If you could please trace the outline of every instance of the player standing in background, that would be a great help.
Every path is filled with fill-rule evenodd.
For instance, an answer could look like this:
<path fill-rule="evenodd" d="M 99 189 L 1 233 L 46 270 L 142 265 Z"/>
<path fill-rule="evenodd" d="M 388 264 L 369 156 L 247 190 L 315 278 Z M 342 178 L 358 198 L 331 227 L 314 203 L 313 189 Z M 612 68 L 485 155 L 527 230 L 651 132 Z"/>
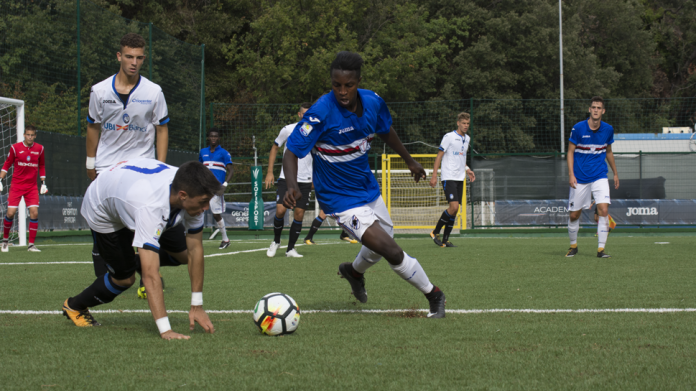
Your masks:
<path fill-rule="evenodd" d="M 294 206 L 293 221 L 290 227 L 289 239 L 285 257 L 302 257 L 294 247 L 298 239 L 301 232 L 304 213 L 309 207 L 309 196 L 312 189 L 312 160 L 311 156 L 307 156 L 299 162 L 299 170 L 295 170 L 296 176 L 295 182 L 299 183 L 299 187 L 303 196 L 302 202 Z M 287 211 L 286 207 L 283 206 L 283 199 L 287 190 L 286 177 L 282 168 L 278 181 L 277 195 L 276 199 L 277 207 L 274 222 L 274 239 L 267 251 L 267 257 L 274 257 L 278 248 L 280 247 L 281 239 L 280 239 L 284 224 L 284 217 Z M 293 123 L 282 128 L 271 149 L 269 155 L 269 162 L 267 175 L 265 179 L 265 186 L 267 190 L 274 182 L 273 167 L 278 149 L 285 143 L 295 127 L 297 123 Z M 305 102 L 301 104 L 297 115 L 301 119 L 305 113 L 313 104 Z M 287 145 L 283 152 L 287 153 Z"/>
<path fill-rule="evenodd" d="M 94 240 L 109 267 L 109 271 L 76 296 L 66 299 L 62 308 L 63 314 L 80 327 L 100 326 L 90 313 L 88 308 L 111 302 L 135 283 L 135 271 L 140 270 L 148 292 L 148 303 L 162 339 L 189 339 L 187 335 L 178 334 L 171 329 L 164 302 L 162 287 L 158 273 L 160 266 L 177 266 L 187 263 L 192 289 L 191 309 L 189 313 L 190 331 L 194 329 L 194 322 L 198 322 L 206 332 L 214 333 L 214 328 L 203 308 L 204 255 L 202 241 L 204 213 L 208 208 L 210 199 L 222 191 L 220 184 L 211 171 L 198 162 L 188 162 L 178 168 L 150 159 L 139 158 L 122 162 L 101 173 L 87 190 L 80 210 L 91 229 Z M 165 240 L 164 233 L 181 224 L 188 230 L 184 244 Z M 133 247 L 138 248 L 138 256 L 134 253 Z"/>
<path fill-rule="evenodd" d="M 438 170 L 442 161 L 442 167 L 441 180 L 445 195 L 449 204 L 448 208 L 444 211 L 430 235 L 436 245 L 443 247 L 456 247 L 449 240 L 449 236 L 453 228 L 458 211 L 462 201 L 465 179 L 467 174 L 471 182 L 475 181 L 475 174 L 466 164 L 467 153 L 470 143 L 470 137 L 467 133 L 470 125 L 470 113 L 463 112 L 457 115 L 457 129 L 446 134 L 442 139 L 437 156 L 434 163 L 434 167 L 430 184 L 432 188 L 437 185 Z M 439 236 L 440 230 L 445 225 L 444 234 L 441 241 Z"/>
<path fill-rule="evenodd" d="M 314 219 L 307 235 L 304 239 L 304 243 L 307 245 L 313 245 L 317 244 L 313 241 L 313 237 L 326 218 L 326 214 L 321 209 L 319 215 Z M 339 239 L 354 244 L 358 243 L 358 241 L 350 237 L 345 231 L 346 230 L 341 230 Z"/>
<path fill-rule="evenodd" d="M 231 156 L 228 151 L 220 147 L 221 131 L 217 128 L 211 128 L 208 132 L 207 139 L 208 137 L 209 147 L 203 148 L 199 154 L 199 161 L 211 170 L 215 176 L 222 185 L 224 190 L 227 188 L 228 182 L 232 177 L 233 173 Z M 224 198 L 224 193 L 220 195 L 215 195 L 210 201 L 210 209 L 218 227 L 211 234 L 210 239 L 214 238 L 218 232 L 222 232 L 222 241 L 218 249 L 224 249 L 230 246 L 230 242 L 226 234 L 225 223 L 221 215 L 225 212 L 226 206 Z"/>
<path fill-rule="evenodd" d="M 138 158 L 155 158 L 155 140 L 158 161 L 166 162 L 168 143 L 168 125 L 169 120 L 166 102 L 160 86 L 141 76 L 139 72 L 145 60 L 145 41 L 139 34 L 129 33 L 122 37 L 116 57 L 120 65 L 118 73 L 92 86 L 91 90 L 87 120 L 86 145 L 86 165 L 88 177 L 93 180 L 106 168 L 121 161 Z M 93 249 L 93 259 L 96 277 L 103 276 L 107 271 L 106 264 L 99 254 L 95 243 Z M 180 231 L 178 240 L 184 241 L 184 232 Z"/>
<path fill-rule="evenodd" d="M 24 141 L 11 146 L 8 156 L 0 173 L 0 191 L 4 190 L 1 180 L 5 178 L 10 167 L 14 165 L 11 187 L 9 188 L 7 213 L 3 222 L 3 238 L 1 252 L 9 252 L 9 234 L 22 197 L 24 198 L 30 214 L 28 252 L 41 252 L 34 244 L 38 228 L 38 217 L 39 197 L 36 179 L 38 174 L 42 182 L 40 193 L 45 194 L 48 190 L 45 184 L 44 146 L 34 142 L 37 131 L 33 125 L 27 125 L 24 131 Z"/>
<path fill-rule="evenodd" d="M 404 252 L 393 239 L 393 224 L 380 193 L 379 186 L 369 166 L 368 152 L 375 133 L 389 146 L 403 158 L 417 182 L 426 176 L 423 167 L 410 156 L 392 127 L 392 118 L 384 100 L 372 91 L 360 89 L 362 58 L 358 53 L 343 51 L 338 54 L 330 67 L 332 92 L 322 96 L 299 122 L 289 138 L 283 162 L 288 188 L 284 198 L 285 207 L 291 207 L 304 202 L 302 193 L 295 179 L 298 168 L 298 159 L 312 154 L 314 179 L 317 198 L 323 210 L 330 215 L 355 238 L 362 242 L 363 246 L 353 262 L 342 263 L 339 267 L 339 272 L 350 284 L 354 295 L 362 304 L 367 301 L 364 273 L 383 257 L 387 259 L 392 270 L 423 293 L 430 303 L 429 317 L 440 318 L 445 317 L 445 295 L 440 289 L 432 284 L 418 261 Z"/>
<path fill-rule="evenodd" d="M 612 126 L 602 121 L 602 116 L 605 112 L 604 102 L 601 97 L 596 96 L 591 99 L 591 104 L 589 108 L 590 117 L 586 120 L 575 124 L 572 129 L 569 141 L 567 157 L 570 190 L 569 199 L 569 216 L 568 229 L 570 240 L 570 247 L 565 257 L 573 257 L 578 253 L 577 238 L 582 210 L 590 207 L 592 197 L 594 197 L 599 217 L 597 230 L 598 242 L 597 258 L 611 258 L 604 251 L 609 231 L 608 208 L 610 201 L 610 192 L 607 174 L 607 160 L 613 172 L 615 189 L 619 189 L 619 179 L 612 150 L 613 138 L 614 131 Z"/>

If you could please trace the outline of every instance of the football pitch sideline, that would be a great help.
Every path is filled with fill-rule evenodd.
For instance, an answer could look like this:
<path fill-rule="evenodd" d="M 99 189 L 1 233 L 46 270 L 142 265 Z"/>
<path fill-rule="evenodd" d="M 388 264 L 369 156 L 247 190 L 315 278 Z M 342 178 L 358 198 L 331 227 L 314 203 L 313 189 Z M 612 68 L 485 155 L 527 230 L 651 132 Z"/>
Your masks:
<path fill-rule="evenodd" d="M 432 282 L 442 288 L 448 298 L 446 319 L 426 319 L 427 299 L 381 261 L 366 273 L 367 303 L 362 305 L 352 297 L 348 283 L 337 275 L 338 264 L 353 260 L 360 247 L 336 240 L 318 240 L 318 246 L 297 246 L 304 258 L 286 258 L 281 250 L 273 259 L 266 256 L 267 241 L 236 241 L 226 250 L 217 250 L 217 242 L 204 242 L 207 256 L 203 304 L 216 328 L 216 334 L 204 334 L 199 325 L 189 333 L 187 312 L 190 304 L 190 284 L 186 267 L 161 269 L 166 283 L 165 300 L 173 330 L 192 336 L 189 341 L 161 341 L 145 300 L 138 299 L 133 287 L 112 302 L 91 311 L 103 327 L 81 329 L 59 314 L 63 301 L 88 286 L 94 278 L 89 245 L 43 245 L 41 254 L 14 247 L 0 257 L 0 389 L 16 390 L 109 389 L 294 389 L 298 390 L 517 389 L 693 389 L 696 385 L 696 337 L 693 326 L 696 315 L 694 236 L 629 237 L 610 235 L 606 250 L 612 259 L 596 259 L 596 238 L 580 237 L 578 256 L 566 259 L 567 238 L 453 238 L 456 248 L 437 248 L 429 238 L 397 240 L 404 250 L 419 260 Z M 272 337 L 261 335 L 251 319 L 254 305 L 265 294 L 279 291 L 294 297 L 302 312 L 298 330 L 290 336 Z"/>

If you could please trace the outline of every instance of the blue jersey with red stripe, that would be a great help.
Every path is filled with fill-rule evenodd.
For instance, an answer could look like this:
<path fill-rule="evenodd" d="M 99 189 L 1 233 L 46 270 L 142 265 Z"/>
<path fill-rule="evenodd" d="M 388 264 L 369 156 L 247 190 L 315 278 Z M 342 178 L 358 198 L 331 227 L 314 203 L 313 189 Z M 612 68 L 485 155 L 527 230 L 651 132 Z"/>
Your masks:
<path fill-rule="evenodd" d="M 596 131 L 591 130 L 587 120 L 575 124 L 572 129 L 569 141 L 575 145 L 573 172 L 578 183 L 591 183 L 607 177 L 608 168 L 606 162 L 606 154 L 607 146 L 614 143 L 613 135 L 614 131 L 612 126 L 600 120 L 600 128 Z"/>
<path fill-rule="evenodd" d="M 303 118 L 297 125 L 287 141 L 287 148 L 300 159 L 311 152 L 313 157 L 313 180 L 318 201 L 325 213 L 338 213 L 370 203 L 380 196 L 379 186 L 369 166 L 368 155 L 375 134 L 388 134 L 392 124 L 391 115 L 383 99 L 371 90 L 358 89 L 358 95 L 363 107 L 362 117 L 347 110 L 340 105 L 332 92 L 324 95 L 305 113 Z"/>
<path fill-rule="evenodd" d="M 213 173 L 220 183 L 224 183 L 226 178 L 226 166 L 232 163 L 230 154 L 226 150 L 219 146 L 212 152 L 210 151 L 210 147 L 203 148 L 199 154 L 199 161 L 208 167 Z"/>

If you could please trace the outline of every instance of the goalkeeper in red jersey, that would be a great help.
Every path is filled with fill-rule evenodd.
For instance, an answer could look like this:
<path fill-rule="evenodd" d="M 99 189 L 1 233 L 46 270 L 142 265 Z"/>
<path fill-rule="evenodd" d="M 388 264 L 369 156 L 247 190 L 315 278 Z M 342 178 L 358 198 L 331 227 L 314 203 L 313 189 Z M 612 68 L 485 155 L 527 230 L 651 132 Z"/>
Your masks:
<path fill-rule="evenodd" d="M 9 234 L 22 196 L 27 204 L 30 215 L 28 252 L 40 252 L 34 243 L 38 227 L 38 218 L 39 196 L 36 179 L 38 173 L 42 182 L 40 193 L 45 194 L 48 190 L 45 184 L 44 146 L 34 142 L 36 135 L 36 128 L 32 125 L 27 125 L 24 132 L 24 141 L 12 145 L 7 158 L 0 173 L 0 192 L 3 188 L 1 180 L 5 178 L 10 167 L 14 165 L 12 181 L 9 191 L 7 213 L 3 222 L 3 238 L 1 252 L 9 252 Z"/>

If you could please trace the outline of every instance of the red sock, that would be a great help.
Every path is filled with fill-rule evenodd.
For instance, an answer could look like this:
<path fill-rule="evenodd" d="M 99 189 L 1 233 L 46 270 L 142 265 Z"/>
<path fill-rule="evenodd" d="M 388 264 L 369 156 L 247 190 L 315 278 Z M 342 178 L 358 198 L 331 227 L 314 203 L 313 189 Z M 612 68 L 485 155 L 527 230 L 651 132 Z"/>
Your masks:
<path fill-rule="evenodd" d="M 3 239 L 6 240 L 9 238 L 9 234 L 12 227 L 13 221 L 14 220 L 10 220 L 6 217 L 5 216 L 3 223 Z"/>
<path fill-rule="evenodd" d="M 35 239 L 37 234 L 38 226 L 38 219 L 34 220 L 30 218 L 29 227 L 29 245 L 34 244 Z"/>

